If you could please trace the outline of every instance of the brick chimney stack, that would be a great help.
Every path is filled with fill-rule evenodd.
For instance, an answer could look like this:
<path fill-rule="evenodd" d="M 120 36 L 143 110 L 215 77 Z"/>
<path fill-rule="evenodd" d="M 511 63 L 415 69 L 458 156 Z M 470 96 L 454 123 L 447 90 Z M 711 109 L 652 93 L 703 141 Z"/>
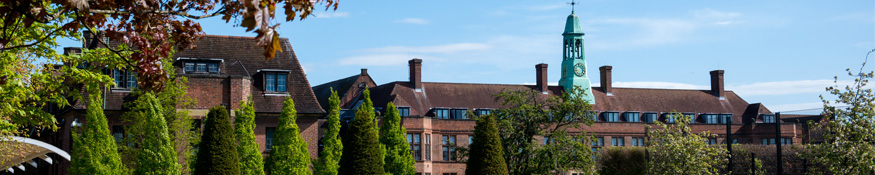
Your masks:
<path fill-rule="evenodd" d="M 611 74 L 612 70 L 612 66 L 608 65 L 604 65 L 606 66 L 602 66 L 599 68 L 600 72 L 600 85 L 601 87 L 608 96 L 612 96 L 612 78 Z"/>
<path fill-rule="evenodd" d="M 724 70 L 715 70 L 710 72 L 711 78 L 711 88 L 712 94 L 716 96 L 721 99 L 725 97 L 724 84 Z"/>
<path fill-rule="evenodd" d="M 416 58 L 409 60 L 410 74 L 410 82 L 416 91 L 417 90 L 421 90 L 422 88 L 421 73 L 421 68 L 422 60 L 417 58 Z"/>
<path fill-rule="evenodd" d="M 368 75 L 368 69 L 366 68 L 362 68 L 361 71 L 360 75 L 364 76 L 367 75 Z"/>
<path fill-rule="evenodd" d="M 89 49 L 95 49 L 100 43 L 100 41 L 99 41 L 101 33 L 97 33 L 97 34 L 94 33 L 89 30 L 84 30 L 83 33 L 83 37 L 85 41 L 83 47 Z"/>
<path fill-rule="evenodd" d="M 535 65 L 536 71 L 536 81 L 537 87 L 541 92 L 546 94 L 548 91 L 548 68 L 547 70 L 548 65 L 544 63 L 540 63 L 540 64 Z"/>

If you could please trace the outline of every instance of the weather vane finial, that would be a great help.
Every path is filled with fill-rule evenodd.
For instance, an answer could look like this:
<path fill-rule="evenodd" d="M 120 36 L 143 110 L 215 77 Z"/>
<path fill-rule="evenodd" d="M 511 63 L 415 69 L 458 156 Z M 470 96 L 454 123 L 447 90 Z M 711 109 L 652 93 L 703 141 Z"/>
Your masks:
<path fill-rule="evenodd" d="M 572 9 L 572 13 L 574 13 L 574 7 L 577 3 L 573 0 L 572 1 L 567 3 L 567 4 L 571 5 Z"/>

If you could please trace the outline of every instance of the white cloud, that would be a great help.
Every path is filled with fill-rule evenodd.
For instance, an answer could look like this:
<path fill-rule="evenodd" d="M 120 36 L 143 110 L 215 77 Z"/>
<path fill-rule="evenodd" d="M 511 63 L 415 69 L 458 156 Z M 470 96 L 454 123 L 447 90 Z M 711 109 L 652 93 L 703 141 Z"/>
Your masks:
<path fill-rule="evenodd" d="M 814 102 L 812 103 L 804 103 L 788 104 L 770 105 L 769 104 L 768 109 L 773 112 L 779 112 L 786 111 L 793 114 L 817 114 L 821 112 L 822 112 L 823 103 L 821 102 Z"/>
<path fill-rule="evenodd" d="M 734 85 L 726 85 L 725 89 L 730 90 L 741 96 L 759 96 L 782 95 L 802 94 L 811 93 L 821 93 L 825 92 L 824 87 L 836 85 L 835 80 L 798 80 L 794 81 L 786 81 L 764 82 L 748 84 Z M 701 85 L 667 82 L 615 82 L 612 84 L 616 87 L 645 88 L 670 89 L 710 89 L 710 85 Z M 853 83 L 852 81 L 839 81 L 836 83 L 840 86 L 844 86 Z"/>
<path fill-rule="evenodd" d="M 710 86 L 704 86 L 689 84 L 680 83 L 666 82 L 614 82 L 613 85 L 615 87 L 641 88 L 666 89 L 710 89 Z"/>
<path fill-rule="evenodd" d="M 729 19 L 739 17 L 743 15 L 741 13 L 733 12 L 723 12 L 715 10 L 708 8 L 703 9 L 691 11 L 694 15 L 694 17 L 706 19 Z"/>
<path fill-rule="evenodd" d="M 315 14 L 316 18 L 342 18 L 349 17 L 350 14 L 347 12 L 336 12 L 330 13 L 325 12 L 321 13 Z"/>
<path fill-rule="evenodd" d="M 464 51 L 483 50 L 491 48 L 491 46 L 487 44 L 477 43 L 457 43 L 453 44 L 450 44 L 431 46 L 409 47 L 411 46 L 390 46 L 377 48 L 365 49 L 366 52 L 377 53 L 408 53 L 406 52 L 415 53 L 455 53 Z"/>
<path fill-rule="evenodd" d="M 414 58 L 424 58 L 422 56 L 403 54 L 387 53 L 389 54 L 370 54 L 343 58 L 338 62 L 342 65 L 349 65 L 372 66 L 386 66 L 401 65 L 406 64 L 409 59 Z M 429 57 L 430 60 L 440 60 L 440 58 Z"/>
<path fill-rule="evenodd" d="M 406 19 L 397 20 L 393 21 L 397 23 L 416 24 L 421 25 L 425 25 L 430 23 L 429 21 L 421 18 L 404 18 Z"/>

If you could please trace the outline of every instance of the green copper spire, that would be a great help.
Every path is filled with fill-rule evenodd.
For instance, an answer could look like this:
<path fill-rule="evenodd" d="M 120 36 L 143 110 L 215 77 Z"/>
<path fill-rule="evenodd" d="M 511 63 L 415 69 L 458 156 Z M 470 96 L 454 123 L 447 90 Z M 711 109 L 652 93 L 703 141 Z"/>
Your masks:
<path fill-rule="evenodd" d="M 581 98 L 588 100 L 591 104 L 595 104 L 594 96 L 592 94 L 591 86 L 588 77 L 589 72 L 585 61 L 584 42 L 584 34 L 580 26 L 578 16 L 573 13 L 573 11 L 567 18 L 565 29 L 563 34 L 563 51 L 562 74 L 559 84 L 566 92 L 571 91 L 573 87 L 578 87 L 584 90 L 584 94 Z"/>

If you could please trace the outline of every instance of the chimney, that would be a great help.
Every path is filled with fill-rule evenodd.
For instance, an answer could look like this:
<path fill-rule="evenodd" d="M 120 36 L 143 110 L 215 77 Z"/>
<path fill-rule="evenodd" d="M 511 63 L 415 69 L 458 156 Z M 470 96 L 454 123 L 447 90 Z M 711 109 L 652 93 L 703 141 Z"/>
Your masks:
<path fill-rule="evenodd" d="M 86 48 L 87 49 L 92 49 L 97 48 L 98 45 L 100 45 L 100 41 L 99 40 L 103 34 L 102 32 L 99 32 L 96 34 L 92 32 L 90 31 L 92 30 L 84 30 L 86 31 L 82 31 L 82 37 L 85 38 L 85 43 L 82 47 Z"/>
<path fill-rule="evenodd" d="M 612 80 L 611 76 L 612 66 L 608 65 L 604 65 L 606 66 L 602 66 L 599 68 L 600 72 L 600 85 L 601 87 L 608 96 L 612 96 Z"/>
<path fill-rule="evenodd" d="M 364 76 L 369 74 L 368 73 L 367 71 L 369 70 L 366 68 L 362 68 L 361 71 L 360 75 Z"/>
<path fill-rule="evenodd" d="M 711 78 L 711 90 L 713 94 L 719 98 L 723 99 L 725 97 L 724 84 L 723 75 L 724 77 L 724 70 L 715 70 L 710 72 Z"/>
<path fill-rule="evenodd" d="M 548 71 L 547 69 L 548 65 L 544 63 L 540 63 L 535 66 L 536 70 L 536 83 L 538 88 L 542 93 L 546 94 L 548 91 Z"/>
<path fill-rule="evenodd" d="M 410 71 L 409 70 L 410 76 L 410 82 L 416 91 L 417 90 L 421 90 L 422 88 L 421 73 L 421 66 L 422 60 L 417 58 L 413 58 L 415 59 L 411 59 L 408 63 L 409 63 Z"/>

